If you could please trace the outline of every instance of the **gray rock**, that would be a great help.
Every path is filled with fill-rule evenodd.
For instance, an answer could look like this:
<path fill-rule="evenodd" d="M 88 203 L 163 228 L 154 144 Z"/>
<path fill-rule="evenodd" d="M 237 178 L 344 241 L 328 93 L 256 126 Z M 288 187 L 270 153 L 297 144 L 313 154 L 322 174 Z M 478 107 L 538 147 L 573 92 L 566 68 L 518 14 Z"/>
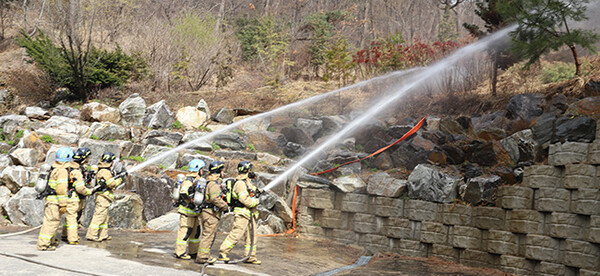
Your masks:
<path fill-rule="evenodd" d="M 533 133 L 530 129 L 526 129 L 515 133 L 509 137 L 505 138 L 500 141 L 502 145 L 511 157 L 511 158 L 515 163 L 522 162 L 533 162 L 535 158 L 536 154 L 537 143 L 534 139 Z"/>
<path fill-rule="evenodd" d="M 410 198 L 434 202 L 445 203 L 452 203 L 456 197 L 456 189 L 459 182 L 460 184 L 460 179 L 451 176 L 443 172 L 438 167 L 420 164 L 416 166 L 412 173 L 408 176 L 408 193 Z"/>
<path fill-rule="evenodd" d="M 267 164 L 272 165 L 279 163 L 281 160 L 281 158 L 277 156 L 267 153 L 262 152 L 258 152 L 257 154 L 256 152 L 256 160 L 260 161 L 258 162 L 263 162 Z"/>
<path fill-rule="evenodd" d="M 127 189 L 129 184 L 133 190 L 135 190 L 142 200 L 143 204 L 143 218 L 148 221 L 161 216 L 165 214 L 173 209 L 171 196 L 171 191 L 175 181 L 167 176 L 158 177 L 154 176 L 147 176 L 136 173 L 134 173 L 128 178 L 128 182 L 124 188 Z"/>
<path fill-rule="evenodd" d="M 499 176 L 494 175 L 487 177 L 480 177 L 470 178 L 467 182 L 466 187 L 462 196 L 463 200 L 474 205 L 492 203 L 495 201 L 491 198 L 494 194 L 496 189 L 502 182 Z"/>
<path fill-rule="evenodd" d="M 96 102 L 92 102 L 86 104 L 82 106 L 81 111 L 81 118 L 82 120 L 94 122 L 94 121 L 99 122 L 106 121 L 114 123 L 118 123 L 121 119 L 119 110 L 108 106 L 109 105 L 101 104 Z"/>
<path fill-rule="evenodd" d="M 233 226 L 234 217 L 234 213 L 233 212 L 229 212 L 222 215 L 221 219 L 219 220 L 219 224 L 217 230 L 219 232 L 228 232 L 232 230 Z"/>
<path fill-rule="evenodd" d="M 39 154 L 39 153 L 36 149 L 28 148 L 20 148 L 15 150 L 10 153 L 10 156 L 13 161 L 13 163 L 17 165 L 21 165 L 29 167 L 32 167 L 36 165 L 38 160 Z"/>
<path fill-rule="evenodd" d="M 148 145 L 142 154 L 142 156 L 145 160 L 149 160 L 149 159 L 164 153 L 168 151 L 172 150 L 172 148 L 154 145 Z M 165 166 L 168 169 L 175 169 L 178 157 L 178 154 L 170 154 L 156 161 L 154 164 L 161 165 Z"/>
<path fill-rule="evenodd" d="M 96 139 L 103 140 L 130 140 L 130 131 L 124 127 L 108 122 L 94 122 L 90 127 L 87 134 L 88 135 L 84 135 L 89 138 L 93 135 Z"/>
<path fill-rule="evenodd" d="M 188 148 L 190 149 L 210 152 L 212 149 L 211 141 L 206 139 L 197 141 L 196 140 L 200 139 L 203 136 L 209 134 L 208 132 L 186 132 L 182 138 L 182 143 L 194 143 L 189 147 Z"/>
<path fill-rule="evenodd" d="M 556 127 L 552 137 L 552 143 L 577 142 L 581 142 L 588 143 L 594 140 L 596 135 L 596 121 L 590 118 L 581 116 L 579 117 L 561 117 L 556 120 Z"/>
<path fill-rule="evenodd" d="M 233 120 L 236 115 L 234 111 L 232 109 L 226 108 L 220 108 L 213 114 L 212 115 L 211 119 L 215 121 L 220 123 L 229 124 L 233 123 Z"/>
<path fill-rule="evenodd" d="M 71 133 L 65 132 L 62 130 L 58 128 L 41 128 L 36 131 L 40 136 L 44 136 L 45 135 L 50 136 L 54 142 L 61 144 L 65 144 L 69 145 L 76 144 L 79 142 L 80 135 L 78 134 Z"/>
<path fill-rule="evenodd" d="M 367 193 L 374 195 L 388 197 L 398 197 L 405 193 L 407 188 L 407 180 L 402 180 L 391 177 L 388 173 L 383 172 L 381 173 L 377 173 L 369 177 L 367 183 Z"/>
<path fill-rule="evenodd" d="M 246 148 L 246 145 L 243 139 L 238 135 L 234 133 L 221 133 L 214 136 L 213 141 L 215 144 L 222 148 L 226 148 L 234 150 L 242 150 Z"/>
<path fill-rule="evenodd" d="M 298 118 L 295 124 L 297 128 L 301 129 L 307 134 L 311 137 L 315 138 L 317 134 L 322 131 L 323 127 L 323 121 L 321 120 L 314 120 L 310 119 Z"/>
<path fill-rule="evenodd" d="M 121 117 L 122 124 L 126 126 L 136 126 L 140 127 L 143 126 L 144 118 L 146 110 L 146 103 L 144 99 L 140 97 L 138 93 L 134 93 L 126 99 L 119 105 L 119 109 Z"/>
<path fill-rule="evenodd" d="M 546 143 L 550 141 L 552 137 L 554 130 L 554 126 L 556 119 L 556 115 L 553 111 L 548 113 L 545 113 L 540 116 L 532 127 L 533 135 L 536 142 L 541 145 Z"/>
<path fill-rule="evenodd" d="M 182 139 L 183 138 L 183 134 L 176 132 L 172 132 L 157 130 L 149 130 L 143 135 L 142 139 L 142 143 L 147 145 L 149 144 L 163 146 L 168 146 L 173 147 L 177 146 Z"/>
<path fill-rule="evenodd" d="M 359 192 L 363 191 L 366 187 L 365 183 L 359 178 L 358 177 L 350 176 L 344 176 L 337 178 L 333 181 L 332 185 L 336 187 L 341 191 L 345 193 Z"/>
<path fill-rule="evenodd" d="M 177 231 L 179 228 L 180 214 L 173 212 L 172 213 L 168 213 L 166 214 L 148 221 L 147 226 L 150 229 L 158 231 Z"/>
<path fill-rule="evenodd" d="M 330 185 L 333 183 L 329 180 L 325 178 L 308 174 L 304 173 L 300 175 L 298 180 L 300 181 L 312 183 L 316 183 L 329 186 Z"/>
<path fill-rule="evenodd" d="M 22 115 L 18 115 L 10 114 L 12 115 L 8 115 L 2 116 L 0 118 L 0 128 L 4 128 L 4 132 L 9 132 L 11 127 L 21 126 L 30 120 L 26 116 Z"/>
<path fill-rule="evenodd" d="M 25 186 L 29 183 L 30 173 L 25 167 L 19 166 L 9 166 L 4 168 L 0 174 L 0 181 L 11 190 L 12 193 L 17 193 L 21 187 Z"/>
<path fill-rule="evenodd" d="M 270 128 L 271 121 L 270 117 L 266 117 L 256 118 L 256 117 L 239 125 L 238 128 L 239 129 L 247 133 L 252 132 L 262 131 L 266 131 Z M 236 122 L 250 118 L 249 114 L 246 116 L 239 116 L 235 117 L 233 121 Z"/>
<path fill-rule="evenodd" d="M 274 215 L 269 215 L 266 220 L 262 222 L 264 224 L 260 226 L 264 226 L 263 225 L 269 226 L 270 229 L 272 229 L 271 233 L 284 233 L 286 230 L 286 225 L 284 220 Z"/>
<path fill-rule="evenodd" d="M 278 197 L 272 210 L 275 215 L 280 218 L 287 223 L 292 223 L 293 218 L 293 214 L 291 209 L 285 202 L 282 198 Z"/>
<path fill-rule="evenodd" d="M 135 194 L 116 194 L 114 203 L 113 201 L 109 208 L 109 219 L 108 223 L 110 228 L 137 229 L 142 228 L 143 224 L 142 215 L 143 203 L 139 195 Z"/>
<path fill-rule="evenodd" d="M 272 209 L 275 205 L 278 199 L 278 196 L 275 194 L 269 191 L 267 191 L 261 195 L 259 199 L 260 201 L 260 205 L 264 207 L 264 208 L 268 210 Z"/>
<path fill-rule="evenodd" d="M 283 152 L 287 157 L 292 158 L 298 157 L 303 155 L 306 151 L 305 147 L 299 144 L 291 142 L 287 142 L 284 148 L 283 147 Z"/>
<path fill-rule="evenodd" d="M 428 131 L 435 131 L 439 130 L 439 129 L 441 118 L 438 117 L 428 116 L 426 120 L 426 127 Z"/>
<path fill-rule="evenodd" d="M 0 142 L 0 152 L 6 152 L 10 151 L 13 147 L 13 146 L 3 142 Z"/>
<path fill-rule="evenodd" d="M 269 225 L 265 224 L 258 225 L 257 223 L 257 230 L 256 230 L 259 235 L 270 235 L 275 233 L 275 232 Z"/>
<path fill-rule="evenodd" d="M 132 141 L 120 141 L 119 143 L 121 151 L 121 158 L 129 157 L 134 156 L 141 156 L 142 153 L 145 148 L 146 145 L 130 142 Z"/>
<path fill-rule="evenodd" d="M 168 128 L 172 126 L 175 120 L 175 115 L 170 109 L 165 100 L 162 100 L 146 108 L 145 114 L 143 122 L 145 127 L 156 129 Z"/>
<path fill-rule="evenodd" d="M 445 133 L 450 134 L 459 134 L 464 135 L 466 134 L 466 130 L 455 120 L 451 118 L 442 118 L 439 125 L 439 130 Z"/>
<path fill-rule="evenodd" d="M 391 157 L 393 162 L 394 167 L 402 167 L 406 168 L 410 170 L 414 169 L 418 164 L 426 163 L 429 157 L 429 153 L 422 148 L 411 143 L 401 143 L 396 150 L 391 153 Z"/>
<path fill-rule="evenodd" d="M 323 123 L 323 128 L 322 135 L 317 135 L 319 136 L 323 136 L 332 134 L 339 129 L 345 124 L 346 124 L 346 119 L 342 116 L 337 115 L 333 116 L 325 116 L 319 119 L 321 119 Z"/>
<path fill-rule="evenodd" d="M 523 94 L 515 95 L 510 99 L 506 109 L 507 111 L 507 117 L 510 119 L 520 119 L 530 121 L 543 114 L 543 109 L 546 104 L 545 100 L 544 95 L 535 93 L 525 93 Z"/>
<path fill-rule="evenodd" d="M 59 116 L 71 118 L 80 118 L 81 114 L 81 111 L 77 109 L 64 105 L 59 105 L 50 110 L 54 116 Z"/>
<path fill-rule="evenodd" d="M 406 125 L 393 125 L 388 128 L 387 133 L 387 134 L 393 138 L 398 139 L 402 137 L 405 134 L 412 129 L 412 126 Z M 438 125 L 435 127 L 439 129 L 439 117 L 437 121 Z M 428 131 L 429 129 L 429 124 L 428 126 Z"/>
<path fill-rule="evenodd" d="M 33 187 L 24 187 L 6 202 L 3 206 L 7 214 L 10 221 L 14 224 L 18 225 L 37 226 L 42 224 L 44 212 L 44 201 L 35 199 L 38 194 Z"/>
<path fill-rule="evenodd" d="M 8 202 L 12 195 L 11 191 L 5 186 L 0 186 L 0 213 L 4 213 L 2 211 L 2 206 L 7 202 Z"/>
<path fill-rule="evenodd" d="M 483 142 L 478 140 L 474 140 L 467 145 L 467 149 L 466 156 L 470 162 L 478 164 L 484 166 L 494 166 L 497 162 L 497 157 L 495 152 L 493 148 L 493 142 Z"/>
<path fill-rule="evenodd" d="M 80 136 L 85 134 L 89 130 L 88 126 L 83 124 L 79 121 L 75 119 L 59 116 L 53 116 L 44 124 L 42 128 L 36 130 L 39 136 L 47 135 L 51 136 L 55 142 L 62 144 L 77 144 Z"/>
<path fill-rule="evenodd" d="M 180 109 L 176 112 L 176 118 L 185 128 L 190 129 L 194 129 L 203 125 L 207 120 L 209 118 L 207 114 L 195 108 L 196 107 L 187 106 Z"/>
<path fill-rule="evenodd" d="M 80 139 L 78 147 L 85 147 L 89 148 L 92 152 L 90 156 L 90 164 L 96 164 L 100 161 L 101 155 L 105 152 L 111 152 L 118 157 L 122 156 L 121 155 L 121 151 L 120 142 L 114 141 L 115 142 L 109 141 L 102 141 L 90 139 Z M 48 155 L 47 157 L 47 163 L 48 161 Z"/>
<path fill-rule="evenodd" d="M 261 151 L 279 155 L 283 155 L 283 149 L 287 142 L 284 136 L 279 133 L 266 131 L 256 131 L 247 133 L 247 143 L 253 145 L 257 151 Z"/>
<path fill-rule="evenodd" d="M 210 110 L 208 105 L 204 99 L 202 99 L 197 103 L 196 108 L 197 109 L 200 111 L 204 112 L 209 118 L 211 114 L 210 111 Z"/>
<path fill-rule="evenodd" d="M 194 159 L 199 159 L 204 161 L 208 169 L 208 165 L 212 162 L 217 160 L 209 156 L 200 154 L 196 154 L 184 153 L 178 161 L 177 168 L 180 168 L 184 166 L 188 166 L 189 162 Z"/>
<path fill-rule="evenodd" d="M 25 110 L 25 116 L 26 116 L 31 119 L 44 120 L 49 118 L 50 117 L 48 111 L 43 109 L 44 108 L 36 107 L 26 107 Z"/>
<path fill-rule="evenodd" d="M 4 103 L 10 98 L 10 94 L 7 89 L 1 89 L 0 92 L 0 103 Z"/>
<path fill-rule="evenodd" d="M 497 111 L 492 113 L 483 115 L 479 117 L 473 117 L 471 119 L 475 132 L 477 132 L 483 129 L 493 128 L 504 129 L 508 126 L 508 120 L 506 117 L 507 111 Z"/>
<path fill-rule="evenodd" d="M 227 160 L 236 159 L 251 160 L 255 160 L 258 158 L 257 157 L 256 153 L 247 152 L 243 151 L 218 150 L 217 150 L 212 154 L 216 157 L 219 157 Z"/>
<path fill-rule="evenodd" d="M 10 158 L 8 154 L 0 154 L 0 169 L 2 169 L 9 166 L 13 165 L 12 159 Z"/>

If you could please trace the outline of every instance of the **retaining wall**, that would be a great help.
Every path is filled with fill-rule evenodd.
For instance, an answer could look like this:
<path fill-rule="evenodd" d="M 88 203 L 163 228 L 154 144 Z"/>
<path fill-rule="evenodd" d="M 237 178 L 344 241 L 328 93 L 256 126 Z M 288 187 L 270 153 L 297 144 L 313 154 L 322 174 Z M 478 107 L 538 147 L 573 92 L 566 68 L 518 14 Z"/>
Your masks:
<path fill-rule="evenodd" d="M 548 165 L 536 165 L 525 168 L 523 183 L 518 186 L 502 186 L 496 192 L 496 207 L 473 207 L 464 205 L 444 204 L 408 199 L 382 197 L 364 194 L 344 193 L 321 189 L 302 189 L 298 211 L 298 222 L 301 233 L 347 243 L 358 244 L 373 252 L 395 252 L 403 255 L 424 257 L 433 256 L 470 266 L 494 268 L 505 272 L 526 275 L 600 275 L 600 139 L 595 143 L 574 143 L 554 144 L 550 146 Z"/>

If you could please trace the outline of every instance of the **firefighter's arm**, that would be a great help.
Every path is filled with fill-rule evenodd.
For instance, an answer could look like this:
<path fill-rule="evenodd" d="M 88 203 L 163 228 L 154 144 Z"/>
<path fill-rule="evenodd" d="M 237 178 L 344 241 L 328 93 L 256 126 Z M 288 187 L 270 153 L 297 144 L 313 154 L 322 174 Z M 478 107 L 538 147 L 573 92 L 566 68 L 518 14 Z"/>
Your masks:
<path fill-rule="evenodd" d="M 73 185 L 77 193 L 87 196 L 91 194 L 92 190 L 86 187 L 84 182 L 83 175 L 80 170 L 74 170 L 72 171 L 71 172 L 71 178 L 73 181 Z"/>
<path fill-rule="evenodd" d="M 206 194 L 207 202 L 214 205 L 222 211 L 226 211 L 228 209 L 228 205 L 221 197 L 221 190 L 219 186 L 216 182 L 212 181 L 207 184 Z"/>
<path fill-rule="evenodd" d="M 109 170 L 105 169 L 101 169 L 98 173 L 97 176 L 98 180 L 102 179 L 106 182 L 106 186 L 110 189 L 112 189 L 121 184 L 122 179 L 114 179 L 113 180 L 112 175 Z"/>
<path fill-rule="evenodd" d="M 237 181 L 234 186 L 233 191 L 234 193 L 238 195 L 238 200 L 248 208 L 252 208 L 259 204 L 259 200 L 256 198 L 254 198 L 249 195 L 247 187 L 245 182 L 243 181 Z"/>

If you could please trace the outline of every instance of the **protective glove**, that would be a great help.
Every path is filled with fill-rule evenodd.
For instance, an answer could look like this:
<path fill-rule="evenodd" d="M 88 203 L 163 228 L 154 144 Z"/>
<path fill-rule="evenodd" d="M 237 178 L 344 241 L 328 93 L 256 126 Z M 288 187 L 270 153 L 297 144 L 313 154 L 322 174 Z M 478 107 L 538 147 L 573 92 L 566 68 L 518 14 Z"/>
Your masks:
<path fill-rule="evenodd" d="M 248 177 L 251 179 L 256 179 L 257 177 L 257 175 L 252 171 L 251 170 L 248 174 Z"/>

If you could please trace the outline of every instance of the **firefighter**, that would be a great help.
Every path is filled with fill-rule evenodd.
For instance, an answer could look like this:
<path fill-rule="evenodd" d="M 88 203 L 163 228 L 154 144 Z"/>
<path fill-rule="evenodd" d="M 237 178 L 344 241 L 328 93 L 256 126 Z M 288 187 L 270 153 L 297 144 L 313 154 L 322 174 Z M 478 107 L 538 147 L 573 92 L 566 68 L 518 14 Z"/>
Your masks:
<path fill-rule="evenodd" d="M 210 250 L 214 239 L 213 237 L 216 232 L 221 213 L 228 210 L 228 204 L 222 199 L 222 191 L 220 185 L 222 181 L 224 164 L 219 161 L 215 161 L 209 164 L 206 189 L 205 188 L 204 202 L 201 213 L 202 233 L 199 247 L 197 263 L 203 263 L 213 264 L 216 260 L 216 258 L 210 256 Z"/>
<path fill-rule="evenodd" d="M 79 244 L 79 238 L 77 230 L 78 228 L 78 215 L 82 207 L 81 201 L 85 202 L 85 197 L 91 194 L 93 191 L 85 186 L 85 179 L 82 172 L 84 171 L 83 164 L 92 152 L 87 148 L 79 148 L 74 154 L 73 159 L 70 163 L 68 189 L 68 195 L 66 213 L 64 221 L 62 238 L 67 241 L 68 244 L 74 245 Z"/>
<path fill-rule="evenodd" d="M 260 200 L 257 197 L 259 191 L 250 179 L 255 177 L 252 171 L 252 164 L 248 161 L 243 161 L 238 164 L 238 175 L 231 192 L 232 204 L 234 215 L 234 225 L 232 230 L 220 246 L 218 261 L 223 261 L 227 263 L 230 259 L 227 255 L 242 238 L 245 234 L 244 258 L 246 263 L 257 264 L 261 264 L 261 261 L 256 258 L 256 246 L 257 242 L 256 227 L 256 222 L 255 220 L 258 216 L 257 206 Z"/>
<path fill-rule="evenodd" d="M 113 178 L 113 173 L 111 172 L 111 168 L 116 157 L 112 152 L 106 152 L 101 156 L 101 160 L 98 164 L 99 170 L 96 177 L 96 180 L 100 188 L 96 194 L 94 213 L 85 238 L 91 241 L 100 242 L 106 240 L 111 240 L 111 238 L 108 234 L 108 209 L 111 203 L 114 199 L 113 189 L 120 185 L 123 182 L 126 172 L 122 172 L 118 177 Z"/>
<path fill-rule="evenodd" d="M 55 250 L 58 243 L 56 237 L 56 233 L 60 224 L 61 215 L 65 213 L 67 208 L 67 195 L 69 176 L 68 169 L 73 156 L 73 151 L 67 147 L 63 147 L 57 151 L 55 160 L 52 167 L 46 188 L 47 190 L 46 195 L 43 224 L 39 234 L 37 245 L 37 249 L 43 251 L 50 251 Z"/>
<path fill-rule="evenodd" d="M 179 229 L 177 235 L 174 255 L 177 258 L 187 260 L 197 257 L 199 242 L 199 235 L 200 235 L 198 218 L 199 220 L 200 210 L 193 204 L 192 200 L 195 189 L 194 183 L 201 177 L 202 171 L 205 166 L 205 162 L 199 159 L 195 159 L 189 162 L 188 169 L 189 173 L 187 174 L 185 180 L 181 183 L 178 208 L 178 212 L 180 215 Z M 186 247 L 188 247 L 188 253 L 186 253 Z"/>

